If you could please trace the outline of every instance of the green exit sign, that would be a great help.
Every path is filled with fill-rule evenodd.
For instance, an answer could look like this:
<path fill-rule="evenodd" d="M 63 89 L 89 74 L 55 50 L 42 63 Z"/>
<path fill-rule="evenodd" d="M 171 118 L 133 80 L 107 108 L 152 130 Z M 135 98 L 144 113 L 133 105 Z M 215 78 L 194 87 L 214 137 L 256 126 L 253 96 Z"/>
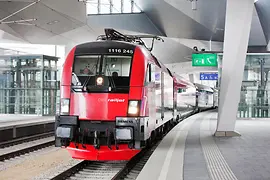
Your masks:
<path fill-rule="evenodd" d="M 217 54 L 192 54 L 192 66 L 217 66 Z"/>

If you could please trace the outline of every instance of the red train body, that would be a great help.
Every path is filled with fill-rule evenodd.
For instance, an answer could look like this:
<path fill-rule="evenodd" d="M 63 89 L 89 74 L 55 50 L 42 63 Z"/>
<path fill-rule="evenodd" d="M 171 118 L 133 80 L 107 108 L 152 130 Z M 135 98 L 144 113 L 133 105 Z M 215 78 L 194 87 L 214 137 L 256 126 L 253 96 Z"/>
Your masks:
<path fill-rule="evenodd" d="M 73 48 L 68 55 L 64 64 L 61 83 L 61 102 L 60 115 L 56 116 L 56 146 L 61 146 L 66 148 L 73 158 L 89 160 L 105 161 L 106 160 L 128 160 L 135 155 L 168 127 L 184 115 L 194 112 L 196 104 L 196 93 L 190 93 L 188 104 L 178 102 L 179 89 L 195 91 L 194 85 L 184 80 L 180 77 L 172 75 L 170 71 L 161 63 L 143 46 L 121 41 L 108 40 L 87 43 L 79 45 Z"/>

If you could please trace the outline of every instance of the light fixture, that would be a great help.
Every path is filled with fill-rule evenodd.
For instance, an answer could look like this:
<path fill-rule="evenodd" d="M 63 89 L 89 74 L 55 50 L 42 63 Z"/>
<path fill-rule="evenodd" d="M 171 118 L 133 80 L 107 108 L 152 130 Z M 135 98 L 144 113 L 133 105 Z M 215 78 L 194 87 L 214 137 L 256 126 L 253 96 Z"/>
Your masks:
<path fill-rule="evenodd" d="M 199 0 L 187 0 L 190 1 L 192 6 L 192 10 L 197 10 L 197 1 Z"/>
<path fill-rule="evenodd" d="M 99 77 L 96 79 L 97 85 L 102 85 L 103 83 L 103 78 L 101 77 Z"/>
<path fill-rule="evenodd" d="M 130 115 L 138 115 L 139 111 L 139 101 L 135 100 L 131 100 L 130 102 L 129 100 L 128 113 Z"/>
<path fill-rule="evenodd" d="M 224 29 L 222 28 L 216 28 L 216 31 L 224 31 Z"/>
<path fill-rule="evenodd" d="M 111 67 L 114 68 L 115 68 L 115 64 L 112 64 Z"/>
<path fill-rule="evenodd" d="M 52 25 L 59 22 L 58 20 L 55 20 L 47 23 L 48 25 Z"/>
<path fill-rule="evenodd" d="M 30 23 L 30 22 L 38 20 L 36 19 L 23 19 L 21 20 L 7 21 L 0 21 L 0 24 L 15 24 L 30 25 L 35 25 Z"/>

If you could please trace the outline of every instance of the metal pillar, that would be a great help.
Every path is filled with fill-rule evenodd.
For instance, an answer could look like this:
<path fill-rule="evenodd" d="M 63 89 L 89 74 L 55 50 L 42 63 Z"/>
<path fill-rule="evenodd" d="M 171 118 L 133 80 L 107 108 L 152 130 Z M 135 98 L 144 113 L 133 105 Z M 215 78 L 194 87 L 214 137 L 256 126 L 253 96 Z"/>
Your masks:
<path fill-rule="evenodd" d="M 40 87 L 41 91 L 41 95 L 40 99 L 41 97 L 40 101 L 41 99 L 40 104 L 41 102 L 40 107 L 40 115 L 42 115 L 43 117 L 44 113 L 44 55 L 43 58 L 41 60 L 41 79 L 40 81 L 41 85 L 41 89 Z"/>
<path fill-rule="evenodd" d="M 240 93 L 242 82 L 245 62 L 248 44 L 249 37 L 251 26 L 252 17 L 254 5 L 254 0 L 227 0 L 226 15 L 225 27 L 224 48 L 224 54 L 222 64 L 222 71 L 219 109 L 217 129 L 215 135 L 218 136 L 235 136 L 240 135 L 234 131 L 239 100 L 240 100 Z"/>
<path fill-rule="evenodd" d="M 194 83 L 194 74 L 189 74 L 189 78 L 190 82 Z"/>

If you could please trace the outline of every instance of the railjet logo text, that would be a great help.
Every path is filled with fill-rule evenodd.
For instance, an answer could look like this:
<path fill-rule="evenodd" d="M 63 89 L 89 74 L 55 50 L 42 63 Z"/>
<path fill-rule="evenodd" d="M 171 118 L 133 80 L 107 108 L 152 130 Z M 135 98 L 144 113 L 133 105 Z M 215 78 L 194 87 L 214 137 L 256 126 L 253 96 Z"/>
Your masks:
<path fill-rule="evenodd" d="M 121 102 L 125 102 L 125 99 L 121 99 L 115 98 L 113 99 L 108 99 L 108 102 L 118 102 L 116 103 Z"/>
<path fill-rule="evenodd" d="M 113 98 L 112 99 L 108 98 L 110 99 L 100 98 L 99 97 L 98 102 L 107 102 L 105 101 L 110 102 L 122 103 L 125 102 L 125 99 Z"/>

